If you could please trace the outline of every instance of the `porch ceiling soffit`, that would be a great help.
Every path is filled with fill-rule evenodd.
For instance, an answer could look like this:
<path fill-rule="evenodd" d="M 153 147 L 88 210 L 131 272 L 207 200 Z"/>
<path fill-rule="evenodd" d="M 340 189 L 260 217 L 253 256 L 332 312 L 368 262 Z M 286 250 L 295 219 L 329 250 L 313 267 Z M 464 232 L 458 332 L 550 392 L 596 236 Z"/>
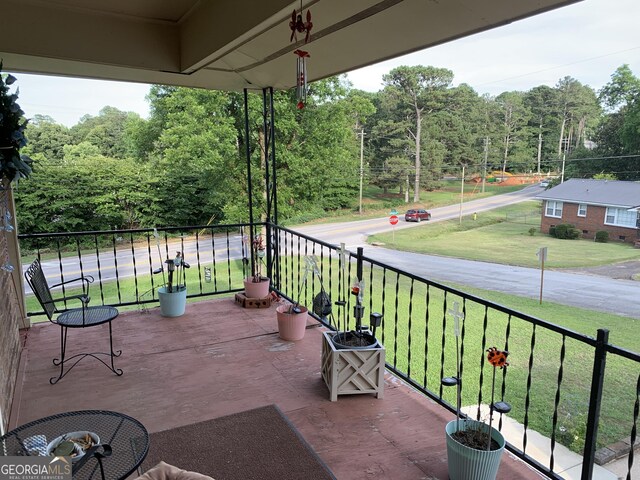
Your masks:
<path fill-rule="evenodd" d="M 282 0 L 0 0 L 0 30 L 3 34 L 0 51 L 5 70 L 150 83 L 170 84 L 228 90 L 269 87 L 287 89 L 295 85 L 296 69 L 293 52 L 297 47 L 307 50 L 311 56 L 308 69 L 310 81 L 349 71 L 491 28 L 575 2 L 580 0 L 305 0 L 303 9 L 311 8 L 313 28 L 307 45 L 299 33 L 297 42 L 289 42 L 291 13 L 300 3 Z"/>

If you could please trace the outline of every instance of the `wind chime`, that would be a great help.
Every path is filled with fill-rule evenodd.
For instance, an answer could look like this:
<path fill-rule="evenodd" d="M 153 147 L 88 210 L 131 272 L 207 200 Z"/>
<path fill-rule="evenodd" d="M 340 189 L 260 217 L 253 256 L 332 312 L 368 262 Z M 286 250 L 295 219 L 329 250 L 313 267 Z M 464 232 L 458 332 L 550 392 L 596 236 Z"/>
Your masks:
<path fill-rule="evenodd" d="M 305 106 L 307 97 L 307 70 L 306 59 L 310 57 L 307 51 L 296 49 L 293 53 L 297 56 L 296 83 L 297 108 L 302 110 Z M 290 41 L 297 41 L 297 33 L 305 33 L 304 44 L 308 42 L 313 25 L 311 18 L 311 12 L 307 8 L 306 17 L 306 23 L 303 19 L 303 15 L 302 0 L 301 0 L 299 13 L 294 8 L 289 24 L 291 31 Z"/>

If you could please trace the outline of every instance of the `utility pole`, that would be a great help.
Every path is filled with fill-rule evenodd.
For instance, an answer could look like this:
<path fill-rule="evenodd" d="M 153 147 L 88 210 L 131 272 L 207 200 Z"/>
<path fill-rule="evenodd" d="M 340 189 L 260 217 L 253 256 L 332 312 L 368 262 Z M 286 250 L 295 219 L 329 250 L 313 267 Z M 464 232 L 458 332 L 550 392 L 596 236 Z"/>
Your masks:
<path fill-rule="evenodd" d="M 482 193 L 485 193 L 485 185 L 487 169 L 488 152 L 488 148 L 490 141 L 488 136 L 485 137 L 484 148 L 484 164 L 482 180 Z"/>
<path fill-rule="evenodd" d="M 360 172 L 359 195 L 359 214 L 362 215 L 363 211 L 362 205 L 363 189 L 363 145 L 364 137 L 365 133 L 363 127 L 360 133 L 356 134 L 360 136 L 361 143 L 360 141 Z"/>
<path fill-rule="evenodd" d="M 463 223 L 462 222 L 462 214 L 463 202 L 464 188 L 465 170 L 465 166 L 463 163 L 462 167 L 462 171 L 461 190 L 460 202 L 459 219 L 459 224 Z"/>

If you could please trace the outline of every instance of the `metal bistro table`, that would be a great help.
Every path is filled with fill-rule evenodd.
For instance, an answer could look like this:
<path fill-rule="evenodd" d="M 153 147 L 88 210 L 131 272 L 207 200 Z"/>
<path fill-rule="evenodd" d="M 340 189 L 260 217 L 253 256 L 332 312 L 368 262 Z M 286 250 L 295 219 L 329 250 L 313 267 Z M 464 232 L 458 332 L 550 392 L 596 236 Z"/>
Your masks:
<path fill-rule="evenodd" d="M 149 436 L 147 430 L 138 420 L 123 414 L 110 411 L 87 410 L 63 413 L 54 415 L 30 422 L 15 429 L 0 437 L 0 455 L 9 456 L 37 455 L 43 454 L 47 444 L 59 436 L 72 432 L 83 431 L 93 432 L 99 436 L 101 447 L 88 450 L 86 454 L 73 464 L 73 480 L 120 480 L 125 478 L 136 470 L 147 455 L 149 443 Z M 34 438 L 38 444 L 34 446 Z"/>

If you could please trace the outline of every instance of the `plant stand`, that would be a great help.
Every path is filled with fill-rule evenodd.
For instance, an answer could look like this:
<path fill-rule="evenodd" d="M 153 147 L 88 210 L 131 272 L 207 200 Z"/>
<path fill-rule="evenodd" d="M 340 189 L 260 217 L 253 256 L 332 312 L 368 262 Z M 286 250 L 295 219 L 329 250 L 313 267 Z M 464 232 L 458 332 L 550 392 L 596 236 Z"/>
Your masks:
<path fill-rule="evenodd" d="M 331 340 L 335 332 L 323 332 L 322 349 L 322 359 L 321 368 L 322 376 L 329 390 L 331 401 L 337 401 L 338 395 L 374 393 L 378 399 L 383 397 L 385 362 L 385 348 L 381 345 L 369 348 L 347 349 L 337 349 Z"/>

